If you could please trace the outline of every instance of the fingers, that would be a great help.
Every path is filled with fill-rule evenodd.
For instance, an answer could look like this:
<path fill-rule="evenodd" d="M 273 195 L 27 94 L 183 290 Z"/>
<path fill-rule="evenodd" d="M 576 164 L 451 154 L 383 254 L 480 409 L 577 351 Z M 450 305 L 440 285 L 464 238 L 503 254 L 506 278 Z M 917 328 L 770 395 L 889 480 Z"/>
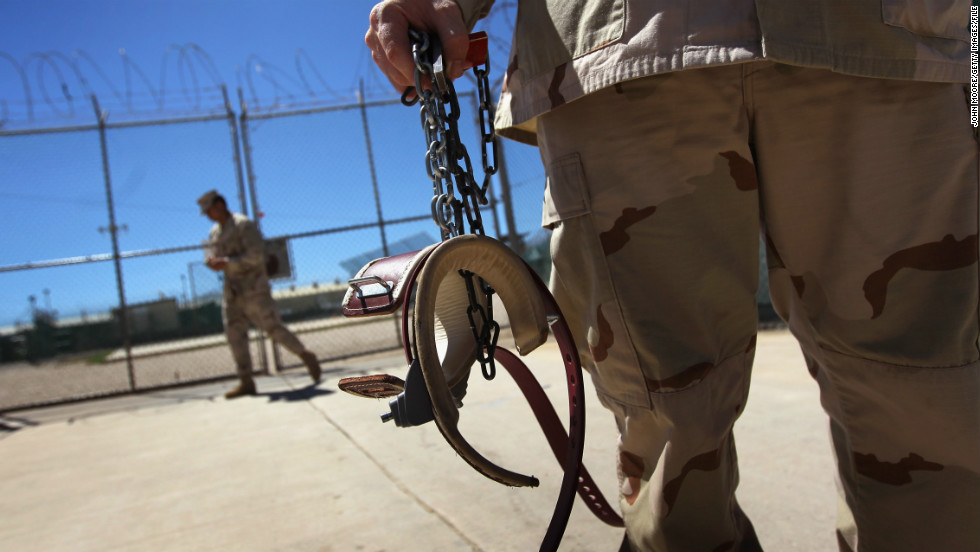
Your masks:
<path fill-rule="evenodd" d="M 365 42 L 371 50 L 373 59 L 395 88 L 400 91 L 414 84 L 414 64 L 408 32 L 410 24 L 406 16 L 395 2 L 384 2 L 375 6 L 370 13 L 370 26 L 365 37 Z"/>
<path fill-rule="evenodd" d="M 374 61 L 396 89 L 401 92 L 415 84 L 414 78 L 415 68 L 408 31 L 412 29 L 437 34 L 442 43 L 444 60 L 448 76 L 454 80 L 463 74 L 465 57 L 468 46 L 468 36 L 459 6 L 452 0 L 385 0 L 373 8 L 370 14 L 370 25 L 365 37 L 365 43 L 371 50 Z"/>
<path fill-rule="evenodd" d="M 469 46 L 468 33 L 458 8 L 453 1 L 453 9 L 439 12 L 440 19 L 435 26 L 442 46 L 444 60 L 448 76 L 454 80 L 462 76 L 466 69 L 466 56 Z"/>

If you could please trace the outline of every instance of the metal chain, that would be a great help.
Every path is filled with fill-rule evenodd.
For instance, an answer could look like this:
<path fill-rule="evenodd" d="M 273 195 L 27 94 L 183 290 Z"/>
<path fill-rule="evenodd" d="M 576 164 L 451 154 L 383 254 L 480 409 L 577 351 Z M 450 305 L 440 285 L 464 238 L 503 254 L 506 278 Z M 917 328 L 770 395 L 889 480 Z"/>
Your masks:
<path fill-rule="evenodd" d="M 491 286 L 484 280 L 477 276 L 480 288 L 486 299 L 486 309 L 483 309 L 477 299 L 473 273 L 465 270 L 459 270 L 460 276 L 464 278 L 467 288 L 470 304 L 467 309 L 467 315 L 477 346 L 477 360 L 480 362 L 484 378 L 488 380 L 494 379 L 496 372 L 494 360 L 494 354 L 501 326 L 493 319 L 492 297 L 495 292 Z M 478 315 L 480 320 L 479 331 L 476 322 Z"/>
<path fill-rule="evenodd" d="M 489 204 L 487 197 L 492 176 L 496 173 L 498 148 L 493 121 L 493 106 L 490 99 L 489 74 L 489 55 L 482 66 L 474 67 L 479 97 L 479 116 L 482 147 L 483 182 L 477 185 L 469 155 L 459 135 L 458 123 L 460 112 L 458 99 L 452 80 L 446 75 L 441 46 L 436 37 L 410 29 L 415 67 L 415 99 L 407 100 L 410 89 L 401 97 L 405 105 L 420 103 L 421 122 L 427 147 L 425 158 L 426 171 L 433 183 L 432 216 L 443 241 L 464 234 L 464 217 L 470 233 L 484 235 L 480 206 Z M 466 282 L 469 303 L 467 315 L 477 346 L 477 356 L 485 379 L 492 380 L 496 373 L 494 355 L 500 327 L 493 319 L 492 304 L 493 288 L 479 276 L 479 291 L 484 295 L 486 308 L 479 301 L 473 272 L 459 271 Z"/>
<path fill-rule="evenodd" d="M 441 47 L 436 37 L 410 30 L 415 66 L 415 98 L 410 101 L 406 99 L 409 89 L 401 100 L 407 105 L 420 104 L 421 122 L 427 148 L 425 159 L 426 171 L 433 183 L 432 218 L 440 230 L 442 241 L 466 233 L 464 222 L 468 225 L 468 233 L 484 235 L 480 206 L 489 204 L 488 193 L 492 175 L 496 173 L 498 146 L 493 125 L 493 106 L 490 98 L 489 79 L 489 58 L 480 66 L 474 68 L 479 96 L 479 118 L 481 127 L 482 165 L 484 176 L 481 185 L 477 185 L 468 152 L 459 135 L 458 121 L 460 116 L 459 101 L 453 84 L 446 74 Z"/>

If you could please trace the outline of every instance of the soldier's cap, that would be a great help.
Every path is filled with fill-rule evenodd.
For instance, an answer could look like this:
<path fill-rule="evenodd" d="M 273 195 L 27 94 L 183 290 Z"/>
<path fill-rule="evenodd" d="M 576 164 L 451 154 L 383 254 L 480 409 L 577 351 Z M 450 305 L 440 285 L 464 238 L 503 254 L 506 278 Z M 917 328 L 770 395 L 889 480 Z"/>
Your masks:
<path fill-rule="evenodd" d="M 219 194 L 217 190 L 210 190 L 201 196 L 197 201 L 199 205 L 201 210 L 201 214 L 205 214 L 210 206 L 213 205 L 216 200 L 220 199 L 224 202 L 224 198 Z"/>

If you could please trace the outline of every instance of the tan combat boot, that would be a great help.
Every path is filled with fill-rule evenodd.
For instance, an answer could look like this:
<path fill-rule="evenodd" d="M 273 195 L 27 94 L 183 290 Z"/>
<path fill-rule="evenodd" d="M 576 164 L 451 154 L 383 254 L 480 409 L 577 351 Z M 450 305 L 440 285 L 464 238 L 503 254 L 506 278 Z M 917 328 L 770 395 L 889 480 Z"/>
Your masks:
<path fill-rule="evenodd" d="M 225 398 L 230 400 L 244 396 L 256 395 L 256 387 L 253 379 L 250 377 L 248 378 L 243 378 L 237 387 L 225 393 Z"/>
<path fill-rule="evenodd" d="M 321 379 L 321 368 L 318 360 L 315 354 L 311 351 L 305 351 L 300 356 L 307 368 L 308 372 L 314 383 L 319 383 Z"/>

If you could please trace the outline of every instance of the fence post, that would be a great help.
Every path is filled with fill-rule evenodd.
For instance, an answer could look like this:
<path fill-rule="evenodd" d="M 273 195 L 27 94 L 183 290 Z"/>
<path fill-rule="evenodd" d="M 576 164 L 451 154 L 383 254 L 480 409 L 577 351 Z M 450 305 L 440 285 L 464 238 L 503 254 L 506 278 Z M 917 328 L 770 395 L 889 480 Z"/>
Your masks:
<path fill-rule="evenodd" d="M 248 214 L 245 196 L 245 189 L 244 178 L 242 168 L 242 159 L 236 115 L 232 108 L 228 95 L 226 86 L 222 84 L 221 88 L 226 109 L 233 148 L 233 161 L 235 170 L 239 202 L 244 214 Z M 259 221 L 256 221 L 257 226 Z"/>
<path fill-rule="evenodd" d="M 255 192 L 255 177 L 251 157 L 251 147 L 247 116 L 247 105 L 244 100 L 241 87 L 238 92 L 241 113 L 239 118 L 241 130 L 242 151 L 252 209 L 252 219 L 256 226 L 261 232 L 260 211 Z M 269 364 L 266 351 L 265 333 L 259 329 L 260 363 L 264 374 L 270 374 Z M 244 190 L 240 189 L 240 200 L 242 205 L 243 213 L 247 214 Z M 273 347 L 277 346 L 273 340 Z M 232 119 L 234 114 L 230 112 Z"/>
<path fill-rule="evenodd" d="M 194 262 L 188 262 L 188 278 L 190 287 L 192 311 L 193 312 L 192 321 L 192 327 L 196 335 L 196 333 L 200 324 L 198 318 L 199 312 L 199 308 L 193 272 L 193 268 Z"/>
<path fill-rule="evenodd" d="M 509 174 L 506 167 L 505 157 L 503 143 L 497 152 L 499 157 L 497 161 L 499 169 L 498 173 L 501 190 L 501 199 L 504 205 L 505 216 L 508 229 L 507 241 L 509 246 L 520 255 L 523 255 L 525 247 L 522 237 L 517 228 L 513 207 Z"/>
<path fill-rule="evenodd" d="M 491 182 L 488 188 L 489 196 L 489 205 L 494 227 L 494 235 L 500 238 L 504 237 L 502 236 L 497 208 L 498 201 L 495 193 L 496 186 Z M 478 131 L 478 143 L 483 143 L 483 129 L 480 128 L 479 105 L 479 101 L 476 94 L 471 92 L 469 93 L 471 99 L 474 116 L 474 123 Z M 497 165 L 499 173 L 503 169 L 496 157 L 494 161 Z M 498 152 L 498 158 L 502 156 L 503 144 L 501 143 Z"/>
<path fill-rule="evenodd" d="M 504 242 L 519 255 L 523 255 L 524 251 L 523 239 L 517 229 L 512 200 L 509 175 L 505 160 L 504 143 L 500 141 L 495 161 L 500 184 L 501 201 L 504 207 L 505 218 L 507 225 L 507 235 Z M 499 237 L 500 232 L 496 209 L 491 184 L 491 207 L 494 218 L 495 228 Z M 474 112 L 478 114 L 479 105 L 476 96 L 470 96 L 473 102 Z M 479 140 L 482 144 L 482 133 Z M 479 121 L 477 117 L 477 125 L 479 128 Z"/>
<path fill-rule="evenodd" d="M 373 152 L 367 117 L 366 107 L 364 95 L 364 85 L 363 78 L 360 82 L 360 88 L 358 94 L 358 99 L 366 144 L 366 150 L 377 214 L 378 222 L 382 244 L 383 254 L 386 257 L 390 255 L 386 238 L 385 223 L 383 216 L 373 156 Z"/>
<path fill-rule="evenodd" d="M 104 180 L 106 192 L 109 226 L 120 307 L 120 329 L 125 351 L 129 382 L 131 391 L 136 391 L 128 321 L 128 312 L 125 295 L 117 233 L 118 229 L 115 219 L 108 155 L 106 135 L 106 114 L 100 109 L 96 95 L 92 94 L 91 98 L 98 124 Z"/>
<path fill-rule="evenodd" d="M 383 253 L 384 258 L 390 256 L 389 250 L 386 238 L 385 225 L 382 209 L 374 161 L 373 156 L 373 152 L 367 116 L 365 99 L 364 94 L 364 85 L 363 78 L 360 82 L 360 88 L 358 94 L 358 101 L 360 108 L 362 123 L 366 144 L 366 150 L 377 214 Z M 396 335 L 399 345 L 403 345 L 401 331 L 401 326 L 396 317 L 394 320 L 395 324 Z"/>

